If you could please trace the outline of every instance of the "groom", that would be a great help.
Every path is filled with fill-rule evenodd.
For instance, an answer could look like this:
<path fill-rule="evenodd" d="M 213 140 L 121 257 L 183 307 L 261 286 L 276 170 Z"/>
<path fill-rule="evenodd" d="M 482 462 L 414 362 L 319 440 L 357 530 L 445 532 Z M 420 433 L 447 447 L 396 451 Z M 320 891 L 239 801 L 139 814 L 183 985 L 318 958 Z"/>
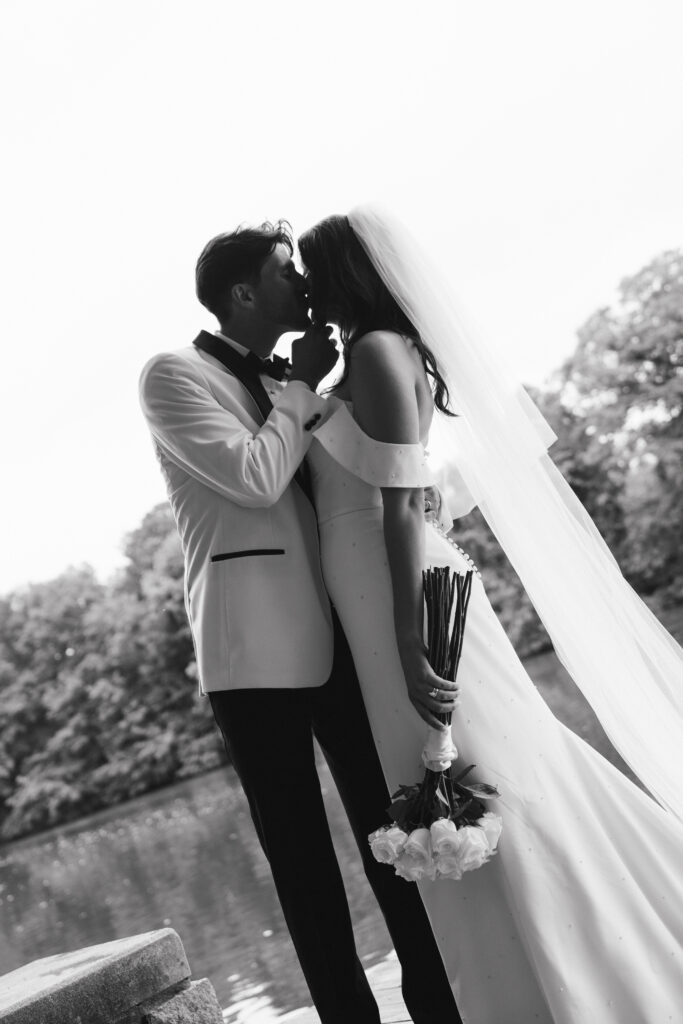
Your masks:
<path fill-rule="evenodd" d="M 139 392 L 182 542 L 186 571 L 186 605 L 192 629 L 200 681 L 246 795 L 258 836 L 268 859 L 284 915 L 322 1024 L 379 1024 L 379 1012 L 355 948 L 348 905 L 326 819 L 314 757 L 313 736 L 323 749 L 357 841 L 366 874 L 382 910 L 402 967 L 402 992 L 415 1024 L 456 1024 L 461 1021 L 418 891 L 372 858 L 366 836 L 385 821 L 389 799 L 346 640 L 325 592 L 319 560 L 317 525 L 305 456 L 326 403 L 314 390 L 338 359 L 329 328 L 310 325 L 304 279 L 296 270 L 289 227 L 283 222 L 221 234 L 207 243 L 196 264 L 197 297 L 221 325 L 214 334 L 202 330 L 191 347 L 154 356 L 143 369 Z M 281 333 L 303 331 L 292 347 L 292 364 L 270 355 Z"/>

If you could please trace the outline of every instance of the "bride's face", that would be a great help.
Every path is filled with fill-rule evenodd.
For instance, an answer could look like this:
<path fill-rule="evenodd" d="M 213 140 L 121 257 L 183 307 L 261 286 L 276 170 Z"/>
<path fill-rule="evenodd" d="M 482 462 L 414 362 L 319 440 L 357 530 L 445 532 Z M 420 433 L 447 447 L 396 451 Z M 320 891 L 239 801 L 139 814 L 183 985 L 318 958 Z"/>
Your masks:
<path fill-rule="evenodd" d="M 304 267 L 309 304 L 314 322 L 332 323 L 340 327 L 347 324 L 354 308 L 355 272 L 351 249 L 352 236 L 345 218 L 336 215 L 324 219 L 303 233 L 299 240 L 299 253 Z"/>
<path fill-rule="evenodd" d="M 319 278 L 308 268 L 304 266 L 304 277 L 309 306 L 311 311 L 311 317 L 314 323 L 338 323 L 338 313 L 335 313 L 335 307 L 333 289 L 329 287 L 325 289 L 321 288 Z"/>

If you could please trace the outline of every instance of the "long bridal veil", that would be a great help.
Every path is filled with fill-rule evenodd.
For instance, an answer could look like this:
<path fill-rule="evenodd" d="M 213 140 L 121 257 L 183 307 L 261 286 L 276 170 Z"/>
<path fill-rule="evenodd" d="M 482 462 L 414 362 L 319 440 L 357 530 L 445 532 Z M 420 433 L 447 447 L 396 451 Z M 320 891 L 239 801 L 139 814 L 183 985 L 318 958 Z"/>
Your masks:
<path fill-rule="evenodd" d="M 478 505 L 520 578 L 550 636 L 560 659 L 595 711 L 614 746 L 657 801 L 683 822 L 683 651 L 628 585 L 595 525 L 546 452 L 556 437 L 518 380 L 511 379 L 464 318 L 450 284 L 444 280 L 409 231 L 396 218 L 375 206 L 360 206 L 350 212 L 350 224 L 386 285 L 436 356 L 449 389 L 456 418 L 437 417 L 444 447 L 462 482 L 455 515 L 461 515 Z"/>

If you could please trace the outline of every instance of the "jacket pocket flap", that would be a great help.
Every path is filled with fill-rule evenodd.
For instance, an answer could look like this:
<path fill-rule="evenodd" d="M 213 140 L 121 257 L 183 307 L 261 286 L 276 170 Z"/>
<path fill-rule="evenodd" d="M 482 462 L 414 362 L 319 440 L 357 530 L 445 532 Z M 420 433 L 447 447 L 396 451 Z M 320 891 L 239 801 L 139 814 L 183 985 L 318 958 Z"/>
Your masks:
<path fill-rule="evenodd" d="M 239 551 L 220 553 L 211 556 L 210 561 L 213 563 L 238 558 L 254 556 L 260 556 L 285 555 L 285 549 L 273 548 L 261 548 L 259 549 L 247 549 Z"/>

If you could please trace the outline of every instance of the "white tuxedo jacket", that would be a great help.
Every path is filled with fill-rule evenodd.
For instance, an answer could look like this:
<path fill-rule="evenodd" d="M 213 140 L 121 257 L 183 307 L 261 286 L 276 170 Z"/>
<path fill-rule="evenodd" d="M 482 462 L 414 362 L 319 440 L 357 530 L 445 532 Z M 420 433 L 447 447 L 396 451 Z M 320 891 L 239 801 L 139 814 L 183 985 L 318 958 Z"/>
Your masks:
<path fill-rule="evenodd" d="M 143 369 L 140 381 L 141 405 L 151 431 L 181 541 L 185 562 L 185 600 L 195 646 L 201 691 L 264 687 L 311 687 L 325 683 L 332 667 L 333 638 L 330 608 L 321 573 L 315 510 L 293 477 L 312 441 L 311 419 L 324 413 L 326 401 L 300 383 L 283 384 L 263 379 L 275 406 L 266 421 L 243 384 L 213 357 L 193 347 L 154 356 Z"/>

